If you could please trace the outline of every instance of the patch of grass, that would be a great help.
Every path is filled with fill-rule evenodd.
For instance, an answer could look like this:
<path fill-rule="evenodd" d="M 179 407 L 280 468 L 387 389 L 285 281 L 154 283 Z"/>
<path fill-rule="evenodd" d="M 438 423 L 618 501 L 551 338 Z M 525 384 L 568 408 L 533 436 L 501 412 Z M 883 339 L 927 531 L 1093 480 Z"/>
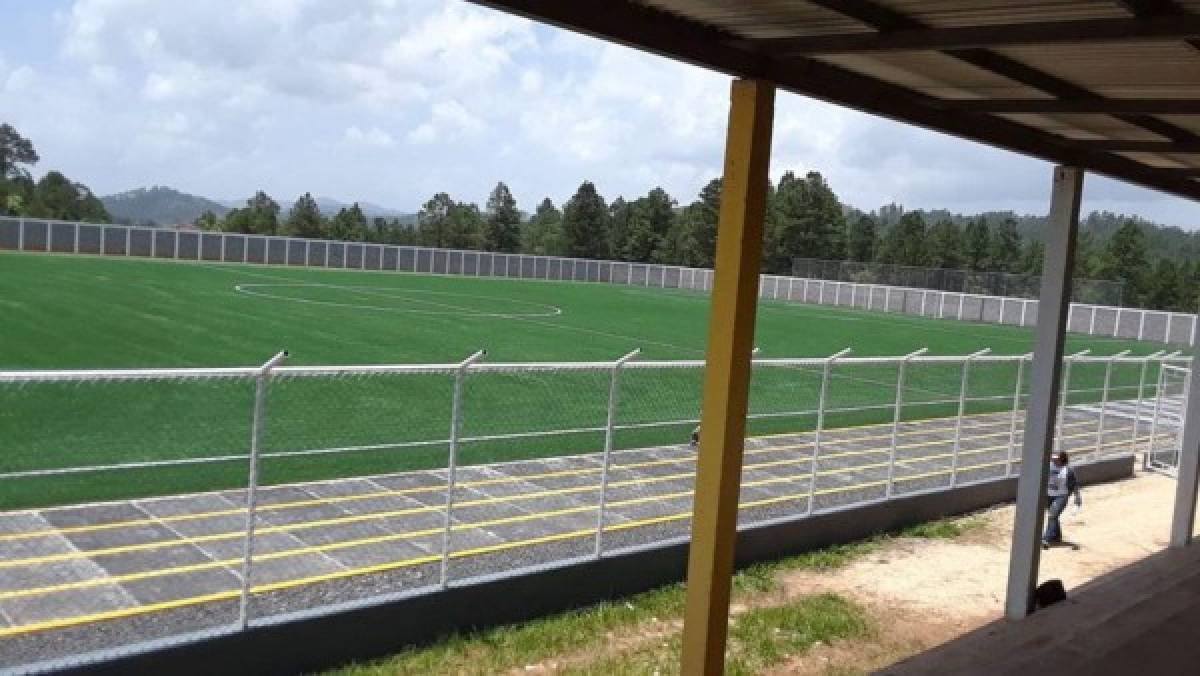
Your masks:
<path fill-rule="evenodd" d="M 732 676 L 756 674 L 789 658 L 803 653 L 818 643 L 864 635 L 870 628 L 865 612 L 854 603 L 834 594 L 821 594 L 783 605 L 750 609 L 736 618 L 730 628 L 725 671 Z M 633 650 L 620 654 L 606 656 L 593 662 L 564 669 L 565 673 L 587 676 L 679 673 L 681 635 L 675 634 L 661 640 L 650 641 Z"/>
<path fill-rule="evenodd" d="M 793 656 L 805 652 L 818 642 L 826 642 L 865 634 L 869 626 L 866 615 L 862 609 L 852 602 L 834 594 L 822 594 L 803 598 L 797 602 L 779 606 L 753 609 L 739 616 L 730 629 L 727 663 L 727 674 L 756 674 Z"/>
<path fill-rule="evenodd" d="M 902 529 L 897 533 L 902 537 L 936 539 L 953 539 L 961 536 L 971 531 L 983 528 L 987 524 L 981 517 L 971 517 L 967 518 L 948 518 L 935 520 L 914 525 Z"/>
<path fill-rule="evenodd" d="M 426 647 L 415 648 L 373 663 L 349 666 L 333 673 L 349 676 L 442 673 L 482 674 L 493 673 L 544 661 L 563 654 L 588 650 L 608 641 L 609 635 L 657 620 L 673 620 L 682 616 L 685 600 L 683 584 L 675 584 L 621 600 L 607 602 L 518 625 L 506 626 L 466 635 L 455 634 Z M 790 570 L 833 570 L 877 550 L 884 540 L 881 536 L 864 541 L 834 546 L 777 561 L 756 564 L 736 573 L 733 579 L 733 598 L 744 601 L 759 597 L 777 589 L 779 573 Z M 638 648 L 619 658 L 579 667 L 579 673 L 651 674 L 656 664 L 665 674 L 677 669 L 678 637 L 668 637 L 649 645 Z"/>
<path fill-rule="evenodd" d="M 664 619 L 682 615 L 684 601 L 683 584 L 676 584 L 617 601 L 607 602 L 517 625 L 499 627 L 472 634 L 450 636 L 430 646 L 412 649 L 373 663 L 349 666 L 331 673 L 349 676 L 449 673 L 462 674 L 491 674 L 542 661 L 560 654 L 587 649 L 605 642 L 610 633 L 659 618 Z"/>

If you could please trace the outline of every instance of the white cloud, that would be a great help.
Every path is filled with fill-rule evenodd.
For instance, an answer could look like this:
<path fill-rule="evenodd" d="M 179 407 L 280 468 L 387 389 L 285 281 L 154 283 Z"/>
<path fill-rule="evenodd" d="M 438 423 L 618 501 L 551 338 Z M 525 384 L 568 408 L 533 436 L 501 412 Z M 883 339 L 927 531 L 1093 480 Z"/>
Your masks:
<path fill-rule="evenodd" d="M 361 129 L 357 126 L 351 126 L 346 128 L 343 137 L 344 141 L 352 145 L 382 148 L 392 146 L 395 142 L 392 136 L 386 132 L 374 126 L 370 127 L 365 130 Z"/>
<path fill-rule="evenodd" d="M 34 69 L 27 65 L 22 65 L 13 69 L 8 75 L 5 82 L 5 91 L 15 94 L 26 92 L 34 87 L 36 76 Z"/>
<path fill-rule="evenodd" d="M 479 136 L 486 127 L 484 121 L 469 111 L 463 104 L 453 100 L 435 102 L 431 109 L 429 119 L 412 130 L 408 136 L 408 140 L 413 143 L 423 144 L 443 139 L 452 140 L 460 140 L 466 137 Z"/>
<path fill-rule="evenodd" d="M 525 209 L 548 195 L 561 204 L 584 179 L 594 180 L 607 198 L 638 196 L 658 184 L 685 204 L 721 169 L 729 78 L 454 0 L 236 0 L 164 3 L 156 0 L 73 0 L 65 10 L 45 9 L 56 30 L 25 39 L 21 25 L 11 29 L 19 41 L 0 45 L 0 115 L 34 140 L 47 168 L 59 168 L 103 193 L 159 183 L 214 197 L 240 197 L 262 187 L 285 203 L 304 191 L 413 209 L 443 189 L 458 199 L 482 201 L 497 180 L 506 180 Z M 971 210 L 1013 207 L 1045 210 L 1050 168 L 1041 163 L 782 93 L 778 95 L 772 172 L 820 170 L 844 200 L 867 209 L 893 199 L 906 205 Z M 1188 225 L 1200 225 L 1195 205 L 1100 179 L 1088 179 L 1087 197 L 1095 204 Z M 360 152 L 401 146 L 405 152 Z"/>

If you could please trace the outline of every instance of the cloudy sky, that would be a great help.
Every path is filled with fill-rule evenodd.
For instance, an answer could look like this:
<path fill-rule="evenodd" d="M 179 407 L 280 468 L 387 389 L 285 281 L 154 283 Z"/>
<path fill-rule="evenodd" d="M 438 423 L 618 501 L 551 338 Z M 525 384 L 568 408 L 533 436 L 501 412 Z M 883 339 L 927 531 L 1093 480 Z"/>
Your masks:
<path fill-rule="evenodd" d="M 262 188 L 286 204 L 302 192 L 414 211 L 437 190 L 480 203 L 496 181 L 504 179 L 527 210 L 545 195 L 560 203 L 585 179 L 593 180 L 606 197 L 638 195 L 660 185 L 684 203 L 719 172 L 728 92 L 728 78 L 451 0 L 257 0 L 189 2 L 162 0 L 0 0 L 0 117 L 33 140 L 43 159 L 38 169 L 58 168 L 102 194 L 157 184 L 216 198 L 240 198 Z M 1048 198 L 1049 167 L 1041 162 L 840 109 L 790 94 L 779 95 L 772 172 L 817 170 L 825 174 L 843 201 L 867 210 L 894 201 L 910 207 L 1043 212 Z M 1084 210 L 1110 209 L 1189 228 L 1200 227 L 1200 208 L 1189 202 L 1092 176 L 1086 186 Z"/>

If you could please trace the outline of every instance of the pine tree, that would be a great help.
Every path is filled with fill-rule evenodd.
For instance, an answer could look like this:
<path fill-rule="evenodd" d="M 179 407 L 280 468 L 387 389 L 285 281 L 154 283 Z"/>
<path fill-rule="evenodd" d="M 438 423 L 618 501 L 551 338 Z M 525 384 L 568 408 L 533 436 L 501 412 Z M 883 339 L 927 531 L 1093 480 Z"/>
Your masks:
<path fill-rule="evenodd" d="M 662 251 L 668 233 L 671 229 L 676 203 L 662 188 L 655 188 L 646 196 L 638 199 L 632 205 L 627 238 L 623 258 L 632 261 L 649 262 L 662 260 L 666 252 Z"/>
<path fill-rule="evenodd" d="M 793 172 L 786 172 L 781 178 L 771 203 L 772 221 L 766 233 L 767 244 L 763 261 L 767 271 L 782 274 L 790 273 L 793 257 L 816 258 L 831 260 L 843 258 L 845 251 L 845 221 L 841 206 L 832 190 L 818 172 L 811 172 L 803 179 L 797 178 Z"/>
<path fill-rule="evenodd" d="M 1148 264 L 1144 232 L 1134 221 L 1128 220 L 1120 227 L 1109 241 L 1101 260 L 1099 273 L 1103 278 L 1123 282 L 1124 288 L 1123 302 L 1128 305 L 1138 305 L 1147 293 L 1146 274 Z"/>
<path fill-rule="evenodd" d="M 298 237 L 319 238 L 324 235 L 324 225 L 318 204 L 311 194 L 306 192 L 303 196 L 297 199 L 288 215 L 288 219 L 285 225 L 287 233 Z"/>
<path fill-rule="evenodd" d="M 422 206 L 417 218 L 417 237 L 419 245 L 439 248 L 447 246 L 450 211 L 454 207 L 454 202 L 447 193 L 441 192 L 436 194 Z"/>
<path fill-rule="evenodd" d="M 484 225 L 484 219 L 477 205 L 470 203 L 462 203 L 456 202 L 451 208 L 448 215 L 445 243 L 446 248 L 461 249 L 476 249 L 480 247 L 482 232 Z"/>
<path fill-rule="evenodd" d="M 881 262 L 910 266 L 927 266 L 929 261 L 925 221 L 918 211 L 904 213 L 896 224 L 890 228 L 885 236 L 881 251 Z"/>
<path fill-rule="evenodd" d="M 947 269 L 957 269 L 962 267 L 964 258 L 962 230 L 949 219 L 942 219 L 935 223 L 929 230 L 928 236 L 929 264 L 933 267 Z"/>
<path fill-rule="evenodd" d="M 500 252 L 517 252 L 520 245 L 520 232 L 521 218 L 514 199 L 509 189 L 503 182 L 499 182 L 490 195 L 486 205 L 487 215 L 483 229 L 481 246 L 484 250 Z"/>
<path fill-rule="evenodd" d="M 965 262 L 968 269 L 975 271 L 983 271 L 988 269 L 991 240 L 988 222 L 982 217 L 968 223 L 964 231 L 964 246 Z"/>
<path fill-rule="evenodd" d="M 521 252 L 539 255 L 562 255 L 562 215 L 549 198 L 545 198 L 538 207 L 535 213 L 522 227 L 521 240 Z"/>
<path fill-rule="evenodd" d="M 567 256 L 583 258 L 605 258 L 608 254 L 609 229 L 608 224 L 609 216 L 607 207 L 603 198 L 590 181 L 585 181 L 564 207 L 562 223 L 563 249 Z"/>
<path fill-rule="evenodd" d="M 1000 222 L 993 232 L 989 256 L 990 262 L 989 271 L 1012 273 L 1019 271 L 1021 250 L 1021 238 L 1017 230 L 1016 220 L 1007 218 Z"/>
<path fill-rule="evenodd" d="M 354 203 L 350 208 L 341 208 L 331 221 L 329 228 L 329 234 L 332 239 L 346 241 L 366 241 L 368 237 L 367 219 L 358 204 Z"/>
<path fill-rule="evenodd" d="M 1020 264 L 1020 269 L 1024 274 L 1038 276 L 1042 275 L 1044 260 L 1044 244 L 1038 240 L 1030 240 L 1022 253 Z"/>
<path fill-rule="evenodd" d="M 618 260 L 628 260 L 627 255 L 633 211 L 632 205 L 619 196 L 612 203 L 609 208 L 610 221 L 609 236 L 609 250 L 612 258 Z"/>
<path fill-rule="evenodd" d="M 875 259 L 878 246 L 878 227 L 875 219 L 866 214 L 860 214 L 849 227 L 847 239 L 847 255 L 849 260 L 861 262 L 869 262 Z"/>

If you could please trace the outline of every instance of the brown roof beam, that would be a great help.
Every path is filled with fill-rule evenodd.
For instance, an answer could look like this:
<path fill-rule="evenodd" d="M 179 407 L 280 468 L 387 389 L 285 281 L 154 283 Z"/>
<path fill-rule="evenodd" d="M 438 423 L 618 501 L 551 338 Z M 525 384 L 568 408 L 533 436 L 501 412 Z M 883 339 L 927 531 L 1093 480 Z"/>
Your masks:
<path fill-rule="evenodd" d="M 868 52 L 939 50 L 1025 45 L 1153 40 L 1183 40 L 1200 37 L 1200 16 L 1189 15 L 1046 22 L 948 28 L 916 28 L 860 33 L 810 36 L 756 40 L 751 43 L 766 53 L 784 55 L 838 54 Z"/>
<path fill-rule="evenodd" d="M 945 108 L 962 112 L 1006 114 L 1156 114 L 1193 115 L 1200 114 L 1200 99 L 1108 99 L 1104 98 L 1066 99 L 1048 99 L 977 99 L 943 100 Z"/>
<path fill-rule="evenodd" d="M 1073 142 L 1091 150 L 1110 152 L 1133 152 L 1191 154 L 1200 153 L 1200 142 L 1190 142 L 1163 140 L 1074 140 Z"/>
<path fill-rule="evenodd" d="M 1150 168 L 1149 171 L 1168 177 L 1177 178 L 1200 178 L 1200 168 L 1188 167 L 1175 167 L 1171 168 Z"/>

